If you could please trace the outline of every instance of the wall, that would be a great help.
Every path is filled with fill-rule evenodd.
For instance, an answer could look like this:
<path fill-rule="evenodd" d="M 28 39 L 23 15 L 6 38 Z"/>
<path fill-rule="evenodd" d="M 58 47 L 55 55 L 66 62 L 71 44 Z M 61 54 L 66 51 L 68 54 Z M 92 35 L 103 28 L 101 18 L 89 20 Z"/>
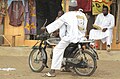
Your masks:
<path fill-rule="evenodd" d="M 116 32 L 117 28 L 115 26 L 113 33 L 113 38 L 112 49 L 115 50 L 120 50 L 120 43 L 118 44 L 116 44 Z"/>
<path fill-rule="evenodd" d="M 33 46 L 36 42 L 36 40 L 25 40 L 24 37 L 24 21 L 22 25 L 18 27 L 14 27 L 10 25 L 9 24 L 9 18 L 7 15 L 5 18 L 5 25 L 4 30 L 4 34 L 6 37 L 10 42 L 12 45 L 12 36 L 15 35 L 21 34 L 21 36 L 16 36 L 15 42 L 15 46 Z M 120 44 L 116 44 L 116 28 L 115 26 L 113 33 L 113 39 L 112 48 L 113 50 L 117 50 L 120 49 Z M 107 48 L 106 47 L 105 43 L 104 45 L 103 43 L 103 49 Z M 68 11 L 68 5 L 66 5 L 66 11 Z M 70 0 L 66 0 L 66 4 L 68 4 L 68 1 Z M 6 40 L 5 43 L 7 43 Z"/>
<path fill-rule="evenodd" d="M 16 36 L 15 42 L 15 46 L 20 46 L 24 45 L 24 24 L 23 26 L 24 22 L 21 26 L 17 27 L 16 27 L 9 25 L 9 19 L 8 14 L 5 18 L 5 22 L 4 20 L 5 24 L 4 29 L 4 34 L 5 36 L 10 42 L 12 45 L 12 37 L 13 35 L 17 35 L 20 34 L 22 36 Z M 7 43 L 6 40 L 5 43 Z"/>

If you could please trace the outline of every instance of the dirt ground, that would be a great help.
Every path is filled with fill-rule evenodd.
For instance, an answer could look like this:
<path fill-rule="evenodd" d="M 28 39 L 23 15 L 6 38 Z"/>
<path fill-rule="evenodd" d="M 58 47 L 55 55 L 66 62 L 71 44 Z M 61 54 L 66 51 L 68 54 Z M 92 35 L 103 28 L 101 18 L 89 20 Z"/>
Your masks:
<path fill-rule="evenodd" d="M 51 76 L 50 78 L 46 77 L 42 77 L 43 74 L 49 71 L 50 67 L 51 60 L 49 60 L 49 66 L 48 70 L 46 67 L 41 73 L 36 73 L 31 71 L 28 64 L 28 57 L 29 53 L 23 55 L 23 53 L 20 57 L 18 54 L 12 55 L 15 54 L 11 51 L 9 51 L 7 50 L 6 52 L 2 50 L 0 50 L 0 68 L 14 68 L 17 70 L 10 71 L 0 70 L 0 79 L 64 79 L 62 78 L 69 79 L 120 79 L 120 55 L 119 51 L 112 51 L 109 53 L 105 51 L 98 51 L 99 56 L 100 60 L 99 59 L 97 63 L 98 67 L 96 71 L 93 75 L 89 77 L 79 76 L 75 74 L 74 74 L 71 72 L 63 72 L 57 71 L 56 74 L 57 76 L 53 78 Z M 1 53 L 4 52 L 4 54 Z M 21 52 L 20 49 L 19 51 Z M 24 51 L 27 52 L 29 51 Z"/>

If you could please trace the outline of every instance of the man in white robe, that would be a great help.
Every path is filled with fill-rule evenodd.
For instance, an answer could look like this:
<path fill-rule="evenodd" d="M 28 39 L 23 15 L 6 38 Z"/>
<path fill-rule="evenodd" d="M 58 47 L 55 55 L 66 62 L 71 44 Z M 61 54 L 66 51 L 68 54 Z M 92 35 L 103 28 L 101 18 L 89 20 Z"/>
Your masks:
<path fill-rule="evenodd" d="M 51 70 L 47 73 L 45 75 L 49 77 L 50 76 L 55 76 L 55 70 L 60 70 L 61 68 L 61 66 L 63 58 L 65 48 L 71 43 L 76 43 L 82 39 L 83 38 L 84 38 L 86 30 L 87 23 L 87 19 L 84 13 L 80 12 L 82 11 L 70 11 L 71 12 L 67 12 L 64 14 L 58 19 L 54 21 L 54 22 L 50 24 L 46 27 L 49 34 L 50 33 L 51 33 L 58 29 L 60 29 L 63 25 L 63 27 L 66 26 L 66 29 L 63 29 L 67 31 L 63 33 L 67 33 L 66 34 L 62 34 L 66 36 L 62 36 L 61 40 L 58 44 L 58 46 L 57 44 L 53 50 L 53 57 L 51 66 Z M 71 8 L 73 9 L 74 7 L 74 10 L 76 9 L 76 6 L 75 6 Z"/>
<path fill-rule="evenodd" d="M 94 29 L 91 30 L 89 35 L 89 39 L 100 40 L 104 43 L 106 42 L 107 46 L 107 51 L 109 52 L 111 48 L 112 38 L 113 37 L 112 33 L 115 21 L 114 16 L 112 14 L 108 13 L 108 7 L 107 6 L 103 6 L 103 13 L 99 14 L 96 18 L 94 25 L 93 24 Z"/>

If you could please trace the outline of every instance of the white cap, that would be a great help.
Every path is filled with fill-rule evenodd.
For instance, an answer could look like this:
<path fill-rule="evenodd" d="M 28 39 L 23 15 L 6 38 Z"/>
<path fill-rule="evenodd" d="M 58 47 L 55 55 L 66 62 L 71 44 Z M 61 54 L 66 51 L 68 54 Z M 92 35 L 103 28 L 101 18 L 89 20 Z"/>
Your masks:
<path fill-rule="evenodd" d="M 77 5 L 77 0 L 69 0 L 69 6 L 74 7 L 78 6 Z"/>

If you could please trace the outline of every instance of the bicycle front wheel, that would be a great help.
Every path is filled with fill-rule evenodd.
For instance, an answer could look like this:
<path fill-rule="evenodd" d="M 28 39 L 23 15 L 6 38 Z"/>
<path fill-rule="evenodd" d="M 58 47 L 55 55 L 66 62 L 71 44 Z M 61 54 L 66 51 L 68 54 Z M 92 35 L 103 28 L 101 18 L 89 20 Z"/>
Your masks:
<path fill-rule="evenodd" d="M 37 72 L 41 72 L 44 68 L 45 66 L 43 64 L 43 60 L 42 53 L 38 50 L 40 49 L 33 49 L 30 54 L 29 57 L 29 66 L 32 71 Z"/>

